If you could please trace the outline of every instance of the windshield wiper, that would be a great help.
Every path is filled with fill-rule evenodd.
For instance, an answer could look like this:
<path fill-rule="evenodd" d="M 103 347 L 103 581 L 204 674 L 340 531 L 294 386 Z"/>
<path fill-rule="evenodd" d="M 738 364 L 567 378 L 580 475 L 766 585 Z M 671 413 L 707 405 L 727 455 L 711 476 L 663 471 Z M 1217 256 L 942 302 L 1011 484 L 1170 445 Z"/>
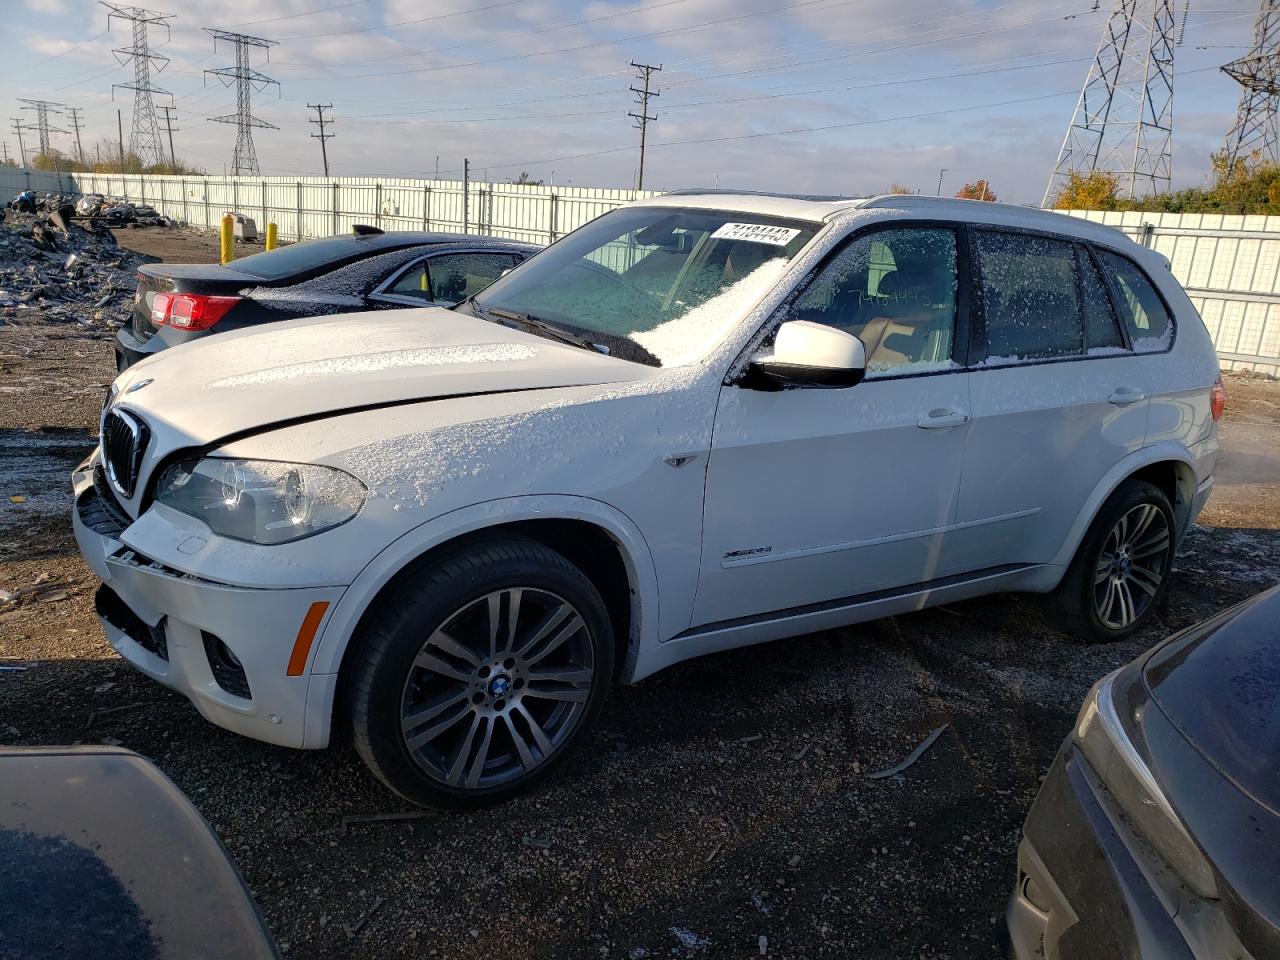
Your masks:
<path fill-rule="evenodd" d="M 513 321 L 561 342 L 608 355 L 609 351 L 606 345 L 594 343 L 587 339 L 574 336 L 558 326 L 531 315 L 498 308 L 480 308 L 477 303 L 472 302 L 472 306 L 480 309 L 491 316 Z"/>

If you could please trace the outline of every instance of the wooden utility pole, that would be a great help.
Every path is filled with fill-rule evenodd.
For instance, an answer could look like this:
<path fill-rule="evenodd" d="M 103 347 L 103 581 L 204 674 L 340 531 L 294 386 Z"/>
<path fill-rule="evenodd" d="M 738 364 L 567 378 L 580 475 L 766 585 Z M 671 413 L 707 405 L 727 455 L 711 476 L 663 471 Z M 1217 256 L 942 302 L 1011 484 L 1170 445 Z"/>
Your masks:
<path fill-rule="evenodd" d="M 633 61 L 630 65 L 638 71 L 636 79 L 642 81 L 642 87 L 630 87 L 631 92 L 637 95 L 636 103 L 641 107 L 640 113 L 629 112 L 628 116 L 634 119 L 640 131 L 640 152 L 637 189 L 643 190 L 647 123 L 657 119 L 656 115 L 649 115 L 649 98 L 659 96 L 659 91 L 651 89 L 651 73 L 662 71 L 662 66 L 637 63 Z"/>
<path fill-rule="evenodd" d="M 68 107 L 68 114 L 72 122 L 76 141 L 77 153 L 77 157 L 79 162 L 82 167 L 86 165 L 81 140 L 81 129 L 80 124 L 82 117 L 82 109 L 77 107 Z"/>
<path fill-rule="evenodd" d="M 319 139 L 321 144 L 324 176 L 329 178 L 329 166 L 327 160 L 326 140 L 334 137 L 333 133 L 326 133 L 326 124 L 333 124 L 333 118 L 324 118 L 324 110 L 332 108 L 333 104 L 313 104 L 307 103 L 308 108 L 317 110 L 317 119 L 312 119 L 308 122 L 319 126 L 319 134 L 314 133 L 309 136 Z"/>
<path fill-rule="evenodd" d="M 176 158 L 173 141 L 173 135 L 174 129 L 172 125 L 173 116 L 172 115 L 176 108 L 168 105 L 161 105 L 158 109 L 164 111 L 170 154 L 170 159 L 171 167 L 176 170 Z"/>
<path fill-rule="evenodd" d="M 25 151 L 25 145 L 22 134 L 24 127 L 20 118 L 11 118 L 13 122 L 13 128 L 18 137 L 20 152 L 21 164 L 23 168 L 27 168 L 27 161 Z"/>

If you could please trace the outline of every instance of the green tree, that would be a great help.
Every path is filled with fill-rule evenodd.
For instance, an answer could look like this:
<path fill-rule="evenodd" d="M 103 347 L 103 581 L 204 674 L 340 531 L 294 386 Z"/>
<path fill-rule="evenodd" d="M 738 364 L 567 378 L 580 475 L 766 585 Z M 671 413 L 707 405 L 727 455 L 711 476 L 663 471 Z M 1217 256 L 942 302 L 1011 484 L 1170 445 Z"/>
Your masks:
<path fill-rule="evenodd" d="M 957 198 L 994 202 L 998 200 L 997 196 L 990 188 L 988 180 L 982 179 L 972 183 L 967 183 L 954 195 Z"/>
<path fill-rule="evenodd" d="M 1103 171 L 1094 171 L 1088 174 L 1070 173 L 1066 182 L 1052 199 L 1050 205 L 1056 209 L 1101 210 L 1113 210 L 1116 206 L 1118 186 L 1118 178 L 1115 174 Z"/>

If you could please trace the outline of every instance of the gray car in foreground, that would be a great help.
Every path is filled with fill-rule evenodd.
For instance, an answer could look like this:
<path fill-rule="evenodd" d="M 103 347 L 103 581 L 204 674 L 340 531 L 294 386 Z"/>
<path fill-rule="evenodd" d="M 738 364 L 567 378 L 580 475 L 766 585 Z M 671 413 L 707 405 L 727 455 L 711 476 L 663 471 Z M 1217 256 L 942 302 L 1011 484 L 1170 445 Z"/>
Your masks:
<path fill-rule="evenodd" d="M 1280 586 L 1173 637 L 1094 685 L 1026 820 L 1018 855 L 1017 885 L 1008 906 L 1009 955 L 1018 960 L 1099 960 L 1103 958 L 1261 960 L 1280 957 Z"/>

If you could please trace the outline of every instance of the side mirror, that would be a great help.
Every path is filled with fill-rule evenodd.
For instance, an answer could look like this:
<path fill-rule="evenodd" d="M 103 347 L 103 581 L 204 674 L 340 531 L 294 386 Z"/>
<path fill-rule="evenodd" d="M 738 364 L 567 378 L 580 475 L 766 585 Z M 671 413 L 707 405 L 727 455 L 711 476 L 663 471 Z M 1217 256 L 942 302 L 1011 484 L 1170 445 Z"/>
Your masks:
<path fill-rule="evenodd" d="M 778 328 L 772 352 L 757 355 L 751 362 L 751 369 L 775 386 L 849 387 L 858 384 L 864 377 L 866 370 L 865 347 L 858 337 L 829 326 L 809 321 L 787 321 Z"/>

